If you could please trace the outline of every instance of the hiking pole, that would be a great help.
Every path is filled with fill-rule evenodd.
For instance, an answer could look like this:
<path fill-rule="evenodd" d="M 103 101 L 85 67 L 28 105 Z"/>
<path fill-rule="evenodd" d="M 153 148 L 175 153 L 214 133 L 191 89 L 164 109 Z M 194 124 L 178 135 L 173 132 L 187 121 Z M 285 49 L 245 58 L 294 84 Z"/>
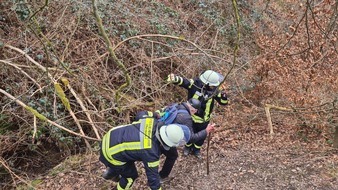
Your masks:
<path fill-rule="evenodd" d="M 212 134 L 211 131 L 208 136 L 207 147 L 207 175 L 209 175 L 209 148 Z"/>

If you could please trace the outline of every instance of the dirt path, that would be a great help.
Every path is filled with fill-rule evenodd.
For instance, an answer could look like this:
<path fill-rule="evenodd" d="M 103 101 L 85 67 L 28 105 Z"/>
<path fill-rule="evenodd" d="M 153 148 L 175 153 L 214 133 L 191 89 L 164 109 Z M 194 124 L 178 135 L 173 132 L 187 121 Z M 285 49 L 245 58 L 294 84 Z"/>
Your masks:
<path fill-rule="evenodd" d="M 204 146 L 203 161 L 198 161 L 193 155 L 185 158 L 180 154 L 179 159 L 172 173 L 173 179 L 168 183 L 163 185 L 163 190 L 222 190 L 226 189 L 237 190 L 260 190 L 265 189 L 270 190 L 283 189 L 307 189 L 334 190 L 338 189 L 338 157 L 337 150 L 333 150 L 328 147 L 320 147 L 321 142 L 309 144 L 292 141 L 288 135 L 277 135 L 271 140 L 267 134 L 255 134 L 254 139 L 246 138 L 243 136 L 238 136 L 234 138 L 223 138 L 230 137 L 229 132 L 224 133 L 214 137 L 211 142 L 210 157 L 210 175 L 206 174 L 206 150 Z M 58 167 L 63 169 L 54 169 L 56 174 L 43 177 L 44 181 L 39 187 L 39 189 L 86 189 L 95 190 L 110 189 L 115 183 L 106 181 L 100 177 L 104 169 L 101 163 L 97 162 L 97 155 L 93 154 L 91 155 L 81 156 L 74 160 L 70 159 Z M 140 190 L 147 189 L 145 173 L 138 162 L 138 169 L 140 177 L 135 182 L 133 189 Z"/>

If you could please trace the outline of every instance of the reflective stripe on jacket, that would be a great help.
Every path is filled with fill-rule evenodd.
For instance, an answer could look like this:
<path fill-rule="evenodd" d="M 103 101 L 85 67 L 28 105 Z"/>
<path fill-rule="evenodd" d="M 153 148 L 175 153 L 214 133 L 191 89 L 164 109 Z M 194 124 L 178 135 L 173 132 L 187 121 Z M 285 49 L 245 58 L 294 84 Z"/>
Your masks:
<path fill-rule="evenodd" d="M 191 79 L 189 80 L 185 78 L 178 76 L 178 82 L 174 82 L 172 83 L 180 86 L 188 90 L 188 99 L 193 98 L 200 100 L 201 104 L 201 107 L 195 115 L 192 115 L 192 118 L 195 123 L 202 123 L 210 121 L 212 112 L 214 107 L 214 104 L 215 100 L 221 105 L 226 105 L 228 104 L 228 100 L 226 96 L 224 97 L 222 96 L 220 91 L 216 88 L 210 91 L 206 90 L 206 87 L 204 83 L 197 77 L 195 79 Z"/>
<path fill-rule="evenodd" d="M 176 117 L 173 121 L 172 124 L 179 124 L 187 126 L 190 129 L 191 135 L 189 142 L 193 143 L 197 142 L 206 138 L 207 134 L 206 130 L 203 130 L 196 133 L 195 132 L 193 128 L 193 121 L 192 117 L 194 117 L 194 115 L 191 115 L 190 111 L 188 107 L 187 103 L 183 102 L 183 103 L 177 105 L 178 110 L 185 110 L 188 112 L 179 112 Z M 136 117 L 134 118 L 137 120 L 147 117 L 154 117 L 156 120 L 156 116 L 159 115 L 159 116 L 162 115 L 163 111 L 166 108 L 161 108 L 163 109 L 157 110 L 154 113 L 149 111 L 142 111 L 138 112 Z"/>
<path fill-rule="evenodd" d="M 193 119 L 194 115 L 190 115 L 189 109 L 187 103 L 183 103 L 179 105 L 178 104 L 178 109 L 185 109 L 189 112 L 187 113 L 179 113 L 173 122 L 174 123 L 185 125 L 189 128 L 191 132 L 191 136 L 189 142 L 194 143 L 203 140 L 207 137 L 207 133 L 206 130 L 198 131 L 200 132 L 195 133 L 193 129 Z"/>
<path fill-rule="evenodd" d="M 106 160 L 112 164 L 117 166 L 121 166 L 128 162 L 138 161 L 142 161 L 144 165 L 148 179 L 148 182 L 151 189 L 160 189 L 160 179 L 158 171 L 160 156 L 160 144 L 154 134 L 157 126 L 157 121 L 152 118 L 145 118 L 140 120 L 129 125 L 126 125 L 115 127 L 108 131 L 104 136 L 102 140 L 102 146 L 101 150 Z"/>

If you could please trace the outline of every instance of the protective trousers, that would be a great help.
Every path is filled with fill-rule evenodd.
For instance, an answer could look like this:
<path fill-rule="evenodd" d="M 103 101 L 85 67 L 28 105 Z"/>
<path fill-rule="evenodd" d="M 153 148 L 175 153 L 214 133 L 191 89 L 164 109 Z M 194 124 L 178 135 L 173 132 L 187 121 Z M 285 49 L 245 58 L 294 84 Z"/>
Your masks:
<path fill-rule="evenodd" d="M 121 175 L 121 179 L 119 181 L 117 185 L 117 190 L 129 190 L 131 187 L 133 183 L 138 176 L 138 173 L 134 162 L 128 162 L 125 164 L 121 166 L 117 166 L 110 164 L 112 163 L 107 162 L 103 155 L 100 155 L 99 161 L 100 160 L 106 167 L 110 167 L 110 171 L 109 176 L 116 176 Z"/>
<path fill-rule="evenodd" d="M 189 147 L 193 149 L 192 150 L 193 152 L 201 149 L 202 146 L 206 138 L 204 138 L 196 142 L 192 143 L 193 142 L 188 142 L 185 146 L 189 148 Z M 209 121 L 202 123 L 195 123 L 194 121 L 193 126 L 194 133 L 197 133 L 201 131 L 206 129 L 209 123 Z"/>
<path fill-rule="evenodd" d="M 169 150 L 165 150 L 161 145 L 161 153 L 165 155 L 166 157 L 166 158 L 162 167 L 161 171 L 159 173 L 160 177 L 163 178 L 168 177 L 170 173 L 171 172 L 176 160 L 177 160 L 178 156 L 177 148 L 173 147 L 172 146 Z"/>

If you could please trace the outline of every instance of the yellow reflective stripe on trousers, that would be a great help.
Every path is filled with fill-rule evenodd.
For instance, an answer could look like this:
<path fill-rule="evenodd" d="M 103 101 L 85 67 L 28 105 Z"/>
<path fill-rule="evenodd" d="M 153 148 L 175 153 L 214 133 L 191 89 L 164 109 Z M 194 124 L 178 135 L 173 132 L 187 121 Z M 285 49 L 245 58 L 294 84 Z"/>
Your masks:
<path fill-rule="evenodd" d="M 124 188 L 121 187 L 120 182 L 117 184 L 117 190 L 131 190 L 131 187 L 133 183 L 133 179 L 131 178 L 126 178 L 128 182 L 127 183 L 126 187 Z"/>
<path fill-rule="evenodd" d="M 128 183 L 127 184 L 125 189 L 130 190 L 133 183 L 133 179 L 131 178 L 127 178 Z"/>
<path fill-rule="evenodd" d="M 188 144 L 185 144 L 186 147 L 191 147 L 192 145 L 192 143 Z"/>
<path fill-rule="evenodd" d="M 158 161 L 150 162 L 148 162 L 148 167 L 151 168 L 158 167 L 160 162 L 159 159 Z"/>
<path fill-rule="evenodd" d="M 120 182 L 118 182 L 117 186 L 117 190 L 126 190 L 120 186 Z"/>
<path fill-rule="evenodd" d="M 197 146 L 199 145 L 194 144 L 194 147 L 198 149 L 201 149 L 202 146 Z"/>
<path fill-rule="evenodd" d="M 225 100 L 221 99 L 221 103 L 226 104 L 228 103 L 228 100 Z"/>

